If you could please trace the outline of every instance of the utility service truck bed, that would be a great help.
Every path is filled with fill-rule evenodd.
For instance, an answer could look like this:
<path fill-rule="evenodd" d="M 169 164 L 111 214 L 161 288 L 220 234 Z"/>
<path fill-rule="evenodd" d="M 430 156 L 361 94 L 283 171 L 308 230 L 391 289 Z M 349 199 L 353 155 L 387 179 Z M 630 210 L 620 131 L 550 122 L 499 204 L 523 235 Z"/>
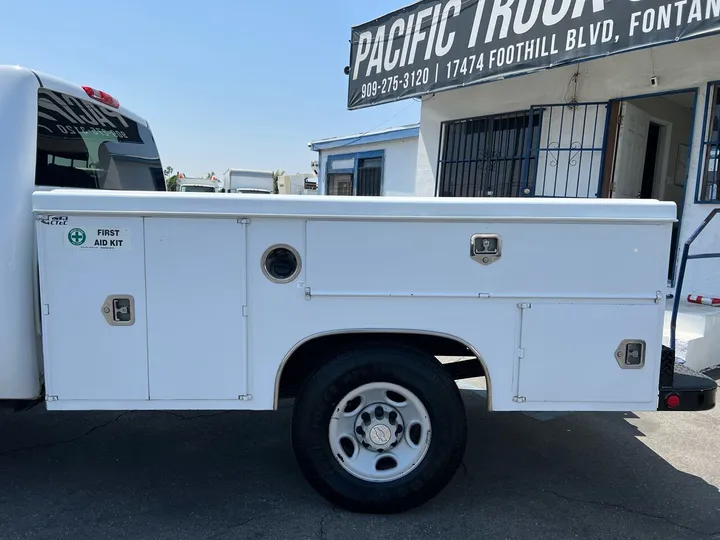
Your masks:
<path fill-rule="evenodd" d="M 310 482 L 327 497 L 352 509 L 387 511 L 409 508 L 436 494 L 452 476 L 464 451 L 466 427 L 461 398 L 450 372 L 435 359 L 441 355 L 472 357 L 472 376 L 486 376 L 489 408 L 496 411 L 644 411 L 682 407 L 697 410 L 714 406 L 715 387 L 687 381 L 681 395 L 672 392 L 673 355 L 662 347 L 666 279 L 675 204 L 634 200 L 371 198 L 70 191 L 34 193 L 40 277 L 45 384 L 49 410 L 128 409 L 274 409 L 282 395 L 296 397 L 292 438 L 300 465 Z M 199 274 L 232 276 L 221 280 L 188 280 Z"/>

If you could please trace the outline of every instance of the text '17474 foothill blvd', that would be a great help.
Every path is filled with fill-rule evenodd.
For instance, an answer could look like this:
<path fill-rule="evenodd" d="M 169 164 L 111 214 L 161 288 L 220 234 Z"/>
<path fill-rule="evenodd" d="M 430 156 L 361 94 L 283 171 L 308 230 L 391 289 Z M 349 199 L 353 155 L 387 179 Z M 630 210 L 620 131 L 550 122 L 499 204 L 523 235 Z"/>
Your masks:
<path fill-rule="evenodd" d="M 720 31 L 720 0 L 571 0 L 424 0 L 352 29 L 348 98 L 348 108 L 354 109 L 523 73 L 576 61 L 623 52 L 648 46 L 684 40 Z"/>

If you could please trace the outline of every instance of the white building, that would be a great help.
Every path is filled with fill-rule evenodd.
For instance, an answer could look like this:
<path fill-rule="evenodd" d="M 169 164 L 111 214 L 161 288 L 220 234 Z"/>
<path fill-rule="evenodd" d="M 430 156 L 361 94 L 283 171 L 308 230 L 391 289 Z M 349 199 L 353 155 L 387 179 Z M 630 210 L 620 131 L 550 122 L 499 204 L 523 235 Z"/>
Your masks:
<path fill-rule="evenodd" d="M 422 1 L 354 28 L 349 75 L 348 108 L 353 109 L 411 97 L 422 99 L 415 182 L 417 195 L 455 196 L 652 198 L 676 202 L 678 215 L 668 266 L 668 291 L 674 292 L 683 245 L 713 209 L 719 207 L 720 87 L 720 1 L 696 0 L 674 4 L 655 0 L 633 3 L 533 0 L 517 5 L 499 0 L 476 3 Z M 682 293 L 720 297 L 720 258 L 689 260 Z M 720 216 L 693 242 L 691 252 L 698 254 L 720 254 Z M 713 333 L 705 319 L 699 333 Z M 686 307 L 693 314 L 703 313 L 703 307 Z M 405 28 L 413 28 L 413 35 L 403 40 Z M 608 238 L 608 256 L 612 258 L 612 238 Z M 705 308 L 705 312 L 720 314 L 719 308 Z M 714 317 L 716 332 L 720 331 L 720 318 Z"/>
<path fill-rule="evenodd" d="M 325 195 L 383 195 L 388 196 L 433 195 L 432 186 L 425 180 L 425 186 L 417 184 L 416 171 L 419 125 L 410 125 L 365 133 L 319 140 L 309 143 L 311 150 L 318 152 L 318 193 Z"/>

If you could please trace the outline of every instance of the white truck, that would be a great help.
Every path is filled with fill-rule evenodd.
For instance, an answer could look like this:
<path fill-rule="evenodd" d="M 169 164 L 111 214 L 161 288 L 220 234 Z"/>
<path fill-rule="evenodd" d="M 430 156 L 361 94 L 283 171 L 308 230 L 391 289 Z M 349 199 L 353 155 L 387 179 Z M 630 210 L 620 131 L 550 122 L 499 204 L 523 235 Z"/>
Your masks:
<path fill-rule="evenodd" d="M 0 203 L 0 227 L 4 232 L 0 237 L 0 295 L 4 314 L 0 320 L 0 401 L 33 400 L 42 395 L 42 364 L 36 247 L 31 197 L 33 192 L 61 187 L 108 190 L 165 191 L 166 187 L 158 151 L 147 122 L 121 106 L 113 96 L 95 88 L 70 83 L 47 74 L 16 66 L 0 66 L 0 169 L 4 181 Z M 52 223 L 63 223 L 62 216 L 57 216 Z"/>
<path fill-rule="evenodd" d="M 223 189 L 229 193 L 262 194 L 271 194 L 274 190 L 274 173 L 271 171 L 267 171 L 244 169 L 229 169 L 224 173 L 223 180 Z"/>
<path fill-rule="evenodd" d="M 51 159 L 36 129 L 48 110 L 136 127 L 145 145 L 151 140 L 145 123 L 112 105 L 97 105 L 77 87 L 25 71 L 0 73 L 0 119 L 8 144 L 0 149 L 0 162 L 10 187 L 4 200 L 0 293 L 5 307 L 0 325 L 0 398 L 42 401 L 50 411 L 117 410 L 273 410 L 281 398 L 294 398 L 292 441 L 299 466 L 310 484 L 329 500 L 353 511 L 393 513 L 420 505 L 440 492 L 456 472 L 465 451 L 467 420 L 456 379 L 486 377 L 488 408 L 493 411 L 604 411 L 707 410 L 715 406 L 716 382 L 675 365 L 674 351 L 662 346 L 667 261 L 676 209 L 673 203 L 631 200 L 378 198 L 183 194 L 147 192 L 92 189 L 37 190 L 33 185 L 61 184 L 43 168 Z M 234 280 L 187 280 L 177 267 L 200 272 L 209 267 L 233 268 Z M 60 93 L 53 106 L 38 109 L 37 94 Z M 92 168 L 101 188 L 106 169 Z M 177 333 L 177 319 L 196 331 Z M 443 364 L 441 357 L 466 358 Z M 218 318 L 228 331 L 216 332 Z"/>
<path fill-rule="evenodd" d="M 278 190 L 278 194 L 313 195 L 317 195 L 317 176 L 313 173 L 308 173 L 304 174 L 285 175 L 279 176 L 277 184 Z"/>
<path fill-rule="evenodd" d="M 177 184 L 177 191 L 184 193 L 192 192 L 205 193 L 214 193 L 218 191 L 218 185 L 214 177 L 208 178 L 202 178 L 184 177 L 178 177 Z"/>

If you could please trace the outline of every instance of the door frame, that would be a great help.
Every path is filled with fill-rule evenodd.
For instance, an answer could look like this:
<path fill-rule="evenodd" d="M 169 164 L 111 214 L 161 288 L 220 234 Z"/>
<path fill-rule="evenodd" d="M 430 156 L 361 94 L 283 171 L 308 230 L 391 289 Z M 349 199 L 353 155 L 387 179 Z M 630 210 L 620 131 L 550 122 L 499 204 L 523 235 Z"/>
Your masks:
<path fill-rule="evenodd" d="M 655 97 L 694 92 L 690 129 L 690 137 L 688 143 L 688 161 L 686 168 L 688 174 L 685 180 L 680 204 L 677 211 L 678 231 L 678 240 L 675 251 L 672 255 L 672 277 L 669 281 L 669 286 L 674 288 L 676 281 L 678 256 L 681 246 L 679 239 L 682 237 L 683 217 L 688 188 L 689 167 L 693 152 L 693 143 L 695 127 L 698 111 L 698 99 L 700 87 L 696 86 L 674 90 L 664 91 L 619 97 L 609 100 L 611 124 L 608 128 L 614 132 L 612 139 L 609 135 L 606 139 L 605 163 L 611 162 L 610 170 L 605 168 L 601 193 L 603 198 L 608 198 L 610 185 L 614 171 L 617 137 L 617 123 L 621 101 L 629 101 L 644 98 Z M 702 111 L 704 117 L 706 111 Z"/>

